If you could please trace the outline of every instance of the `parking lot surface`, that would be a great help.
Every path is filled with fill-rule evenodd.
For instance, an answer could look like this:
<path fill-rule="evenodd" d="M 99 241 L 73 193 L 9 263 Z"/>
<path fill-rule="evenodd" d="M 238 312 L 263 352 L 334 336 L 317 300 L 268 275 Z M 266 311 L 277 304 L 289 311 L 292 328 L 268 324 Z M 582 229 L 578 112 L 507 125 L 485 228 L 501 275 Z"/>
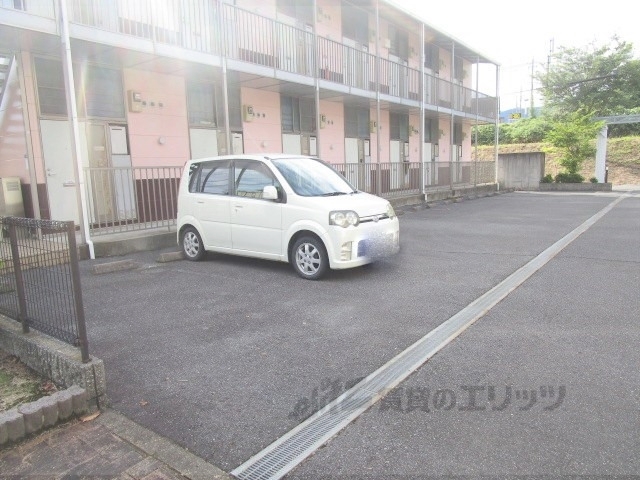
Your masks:
<path fill-rule="evenodd" d="M 623 195 L 619 192 L 597 195 L 510 193 L 408 212 L 400 217 L 401 254 L 356 270 L 332 272 L 321 282 L 298 279 L 290 265 L 210 254 L 204 262 L 156 263 L 157 251 L 131 255 L 138 269 L 99 275 L 91 274 L 91 267 L 104 259 L 82 262 L 83 293 L 92 353 L 105 361 L 109 395 L 114 409 L 229 472 L 283 436 L 314 411 L 409 347 Z M 638 364 L 640 268 L 640 197 L 637 191 L 628 194 L 510 294 L 375 405 L 288 474 L 291 478 L 459 475 L 631 475 L 640 473 L 640 401 Z"/>

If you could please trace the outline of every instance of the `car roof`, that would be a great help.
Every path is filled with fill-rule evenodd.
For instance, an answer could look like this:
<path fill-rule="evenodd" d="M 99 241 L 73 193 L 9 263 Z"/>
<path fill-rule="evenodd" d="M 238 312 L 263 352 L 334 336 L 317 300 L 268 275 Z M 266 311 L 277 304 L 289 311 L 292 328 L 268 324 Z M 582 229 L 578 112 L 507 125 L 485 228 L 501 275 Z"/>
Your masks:
<path fill-rule="evenodd" d="M 191 159 L 186 163 L 196 163 L 208 161 L 242 160 L 252 160 L 263 161 L 267 160 L 290 159 L 317 158 L 312 156 L 290 154 L 276 153 L 269 154 L 247 154 L 229 155 L 206 157 L 195 159 Z"/>

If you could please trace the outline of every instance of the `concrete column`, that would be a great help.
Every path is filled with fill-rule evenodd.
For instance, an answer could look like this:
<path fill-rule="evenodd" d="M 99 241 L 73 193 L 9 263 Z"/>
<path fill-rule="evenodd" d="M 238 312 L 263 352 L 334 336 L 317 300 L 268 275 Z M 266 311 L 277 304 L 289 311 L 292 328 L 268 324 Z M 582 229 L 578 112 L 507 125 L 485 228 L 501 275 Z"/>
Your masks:
<path fill-rule="evenodd" d="M 606 168 L 607 137 L 608 128 L 606 124 L 599 132 L 597 138 L 597 148 L 596 153 L 595 172 L 595 176 L 600 184 L 605 182 Z"/>

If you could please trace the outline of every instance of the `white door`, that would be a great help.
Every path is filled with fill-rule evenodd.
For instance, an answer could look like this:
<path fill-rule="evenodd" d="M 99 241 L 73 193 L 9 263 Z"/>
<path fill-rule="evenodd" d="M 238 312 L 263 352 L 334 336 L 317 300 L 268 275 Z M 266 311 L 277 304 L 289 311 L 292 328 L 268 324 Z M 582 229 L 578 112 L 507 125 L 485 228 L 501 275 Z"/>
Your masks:
<path fill-rule="evenodd" d="M 232 148 L 232 152 L 231 153 L 236 155 L 244 153 L 243 140 L 243 133 L 233 132 L 231 135 Z"/>
<path fill-rule="evenodd" d="M 345 138 L 345 164 L 346 162 L 345 175 L 346 179 L 356 188 L 360 188 L 358 184 L 359 158 L 359 138 Z"/>
<path fill-rule="evenodd" d="M 190 138 L 191 158 L 196 159 L 219 155 L 218 144 L 218 131 L 211 129 L 202 129 L 190 128 Z"/>
<path fill-rule="evenodd" d="M 277 181 L 265 165 L 259 162 L 236 160 L 235 164 L 234 173 L 236 188 L 236 195 L 231 198 L 231 228 L 233 249 L 249 255 L 268 255 L 275 260 L 279 258 L 284 254 L 282 232 L 282 212 L 283 204 L 269 200 L 262 199 L 263 188 L 268 185 L 279 186 Z"/>
<path fill-rule="evenodd" d="M 130 220 L 137 218 L 136 207 L 136 201 L 135 182 L 132 168 L 132 163 L 127 140 L 127 127 L 123 125 L 109 125 L 109 136 L 111 155 L 111 165 L 114 169 L 114 176 L 113 183 L 115 191 L 116 212 L 118 220 Z"/>
<path fill-rule="evenodd" d="M 75 169 L 71 146 L 71 129 L 68 121 L 41 120 L 40 124 L 42 144 L 45 168 L 50 218 L 57 221 L 73 221 L 79 225 L 80 219 L 77 196 L 77 185 L 75 179 Z"/>
<path fill-rule="evenodd" d="M 343 71 L 346 76 L 346 84 L 358 88 L 369 90 L 369 82 L 375 80 L 369 77 L 369 64 L 368 47 L 357 42 L 347 37 L 343 37 L 343 44 L 345 45 L 343 53 Z"/>
<path fill-rule="evenodd" d="M 298 155 L 302 154 L 301 141 L 301 135 L 295 134 L 283 134 L 282 137 L 283 149 L 283 153 L 288 154 Z"/>
<path fill-rule="evenodd" d="M 397 189 L 401 187 L 403 178 L 402 150 L 403 146 L 403 142 L 396 140 L 390 140 L 390 153 L 391 171 L 390 186 L 391 190 Z"/>
<path fill-rule="evenodd" d="M 390 78 L 389 80 L 390 94 L 395 96 L 406 97 L 408 90 L 408 63 L 403 59 L 390 54 L 388 59 L 392 62 L 390 65 Z"/>
<path fill-rule="evenodd" d="M 211 164 L 204 161 L 199 172 L 201 185 L 201 192 L 194 194 L 195 206 L 195 217 L 200 220 L 202 229 L 201 234 L 204 243 L 208 249 L 228 250 L 232 248 L 230 217 L 230 203 L 229 162 Z"/>

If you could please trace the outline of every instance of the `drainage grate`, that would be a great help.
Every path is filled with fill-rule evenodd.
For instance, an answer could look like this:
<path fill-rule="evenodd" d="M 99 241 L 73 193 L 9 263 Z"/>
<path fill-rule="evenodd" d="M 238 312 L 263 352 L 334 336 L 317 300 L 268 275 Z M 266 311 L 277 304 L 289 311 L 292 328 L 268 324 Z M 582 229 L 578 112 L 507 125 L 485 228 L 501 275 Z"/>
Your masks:
<path fill-rule="evenodd" d="M 242 480 L 255 480 L 278 479 L 285 475 L 375 403 L 389 391 L 400 383 L 420 366 L 508 295 L 608 212 L 627 195 L 623 195 L 608 205 L 571 232 L 548 248 L 493 288 L 364 379 L 359 383 L 266 448 L 232 471 L 231 474 Z"/>

